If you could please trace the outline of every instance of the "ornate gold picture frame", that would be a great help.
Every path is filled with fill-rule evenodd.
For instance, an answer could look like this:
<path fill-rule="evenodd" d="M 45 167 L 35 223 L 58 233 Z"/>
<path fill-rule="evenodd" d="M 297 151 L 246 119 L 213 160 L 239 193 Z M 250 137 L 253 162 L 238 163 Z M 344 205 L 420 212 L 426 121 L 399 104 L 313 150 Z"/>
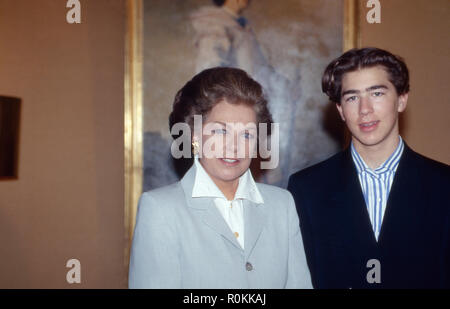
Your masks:
<path fill-rule="evenodd" d="M 125 258 L 124 264 L 128 267 L 129 254 L 136 216 L 139 198 L 142 192 L 143 176 L 143 7 L 144 5 L 143 0 L 127 0 L 127 20 L 126 43 L 125 74 L 125 112 L 124 116 L 125 174 L 125 182 L 124 221 L 126 237 Z M 343 51 L 359 46 L 358 4 L 358 0 L 343 0 L 343 27 L 342 31 L 343 39 Z"/>

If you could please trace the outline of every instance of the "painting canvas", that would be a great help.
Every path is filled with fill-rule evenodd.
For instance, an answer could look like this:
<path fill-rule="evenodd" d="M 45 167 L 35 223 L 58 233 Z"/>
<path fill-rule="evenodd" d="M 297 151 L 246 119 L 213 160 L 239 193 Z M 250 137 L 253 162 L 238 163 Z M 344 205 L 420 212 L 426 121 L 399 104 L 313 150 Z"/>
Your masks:
<path fill-rule="evenodd" d="M 274 120 L 280 127 L 279 164 L 276 168 L 263 171 L 252 170 L 257 181 L 272 184 L 285 188 L 290 174 L 327 158 L 338 151 L 342 145 L 343 131 L 334 108 L 321 91 L 321 76 L 326 64 L 342 53 L 343 9 L 344 1 L 314 0 L 287 0 L 275 2 L 271 0 L 252 0 L 240 16 L 232 16 L 209 0 L 143 0 L 142 20 L 143 86 L 143 192 L 178 181 L 182 176 L 187 164 L 173 159 L 170 152 L 171 139 L 168 123 L 168 119 L 176 92 L 197 73 L 203 69 L 215 66 L 232 66 L 244 69 L 265 88 Z"/>
<path fill-rule="evenodd" d="M 0 96 L 0 179 L 17 179 L 18 175 L 18 156 L 19 134 L 20 111 L 21 99 L 13 97 Z"/>

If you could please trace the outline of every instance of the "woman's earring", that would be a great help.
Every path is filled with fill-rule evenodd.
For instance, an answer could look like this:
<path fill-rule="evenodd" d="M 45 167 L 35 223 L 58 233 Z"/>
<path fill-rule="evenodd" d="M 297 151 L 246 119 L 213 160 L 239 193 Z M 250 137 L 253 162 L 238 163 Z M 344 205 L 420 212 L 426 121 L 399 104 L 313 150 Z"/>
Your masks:
<path fill-rule="evenodd" d="M 198 155 L 199 151 L 199 143 L 197 141 L 193 141 L 195 142 L 192 142 L 192 151 L 194 155 Z"/>

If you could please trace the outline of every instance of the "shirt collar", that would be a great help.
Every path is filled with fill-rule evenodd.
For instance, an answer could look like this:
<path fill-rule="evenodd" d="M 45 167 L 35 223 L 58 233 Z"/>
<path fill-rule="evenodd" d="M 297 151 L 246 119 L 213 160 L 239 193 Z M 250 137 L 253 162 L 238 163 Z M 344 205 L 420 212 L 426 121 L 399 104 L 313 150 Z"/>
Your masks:
<path fill-rule="evenodd" d="M 200 163 L 197 156 L 194 157 L 195 174 L 194 187 L 193 185 L 192 196 L 193 198 L 198 197 L 210 197 L 226 199 L 221 191 L 212 180 L 203 167 Z M 234 200 L 239 199 L 246 199 L 255 203 L 260 204 L 265 203 L 258 189 L 249 168 L 247 170 L 239 179 L 239 183 L 236 192 Z"/>
<path fill-rule="evenodd" d="M 225 6 L 220 7 L 227 13 L 232 16 L 232 17 L 236 19 L 240 17 L 240 16 L 231 10 L 227 7 Z"/>
<path fill-rule="evenodd" d="M 399 138 L 399 142 L 394 152 L 390 155 L 388 159 L 377 168 L 373 170 L 365 163 L 363 159 L 356 150 L 352 140 L 351 145 L 351 150 L 352 158 L 357 170 L 358 174 L 360 174 L 365 171 L 371 173 L 379 174 L 384 173 L 390 171 L 395 172 L 397 168 L 402 154 L 404 149 L 404 143 L 400 135 Z"/>
<path fill-rule="evenodd" d="M 229 7 L 222 6 L 222 9 L 228 14 L 233 17 L 234 20 L 243 28 L 245 28 L 248 22 L 246 18 L 242 16 L 237 14 L 228 8 Z"/>

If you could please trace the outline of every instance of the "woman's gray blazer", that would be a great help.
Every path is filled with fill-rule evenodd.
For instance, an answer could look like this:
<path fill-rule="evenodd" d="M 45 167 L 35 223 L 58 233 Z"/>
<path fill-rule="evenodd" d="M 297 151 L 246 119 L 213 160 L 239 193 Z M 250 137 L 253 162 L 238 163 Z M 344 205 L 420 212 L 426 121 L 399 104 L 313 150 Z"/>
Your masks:
<path fill-rule="evenodd" d="M 180 181 L 165 187 L 144 193 L 140 199 L 131 253 L 129 273 L 129 288 L 185 288 L 189 289 L 202 288 L 245 289 L 312 288 L 311 279 L 305 256 L 298 218 L 292 196 L 288 191 L 274 186 L 256 183 L 265 204 L 256 204 L 244 199 L 244 207 L 245 251 L 241 247 L 213 202 L 213 198 L 191 198 L 196 169 L 192 167 Z"/>

